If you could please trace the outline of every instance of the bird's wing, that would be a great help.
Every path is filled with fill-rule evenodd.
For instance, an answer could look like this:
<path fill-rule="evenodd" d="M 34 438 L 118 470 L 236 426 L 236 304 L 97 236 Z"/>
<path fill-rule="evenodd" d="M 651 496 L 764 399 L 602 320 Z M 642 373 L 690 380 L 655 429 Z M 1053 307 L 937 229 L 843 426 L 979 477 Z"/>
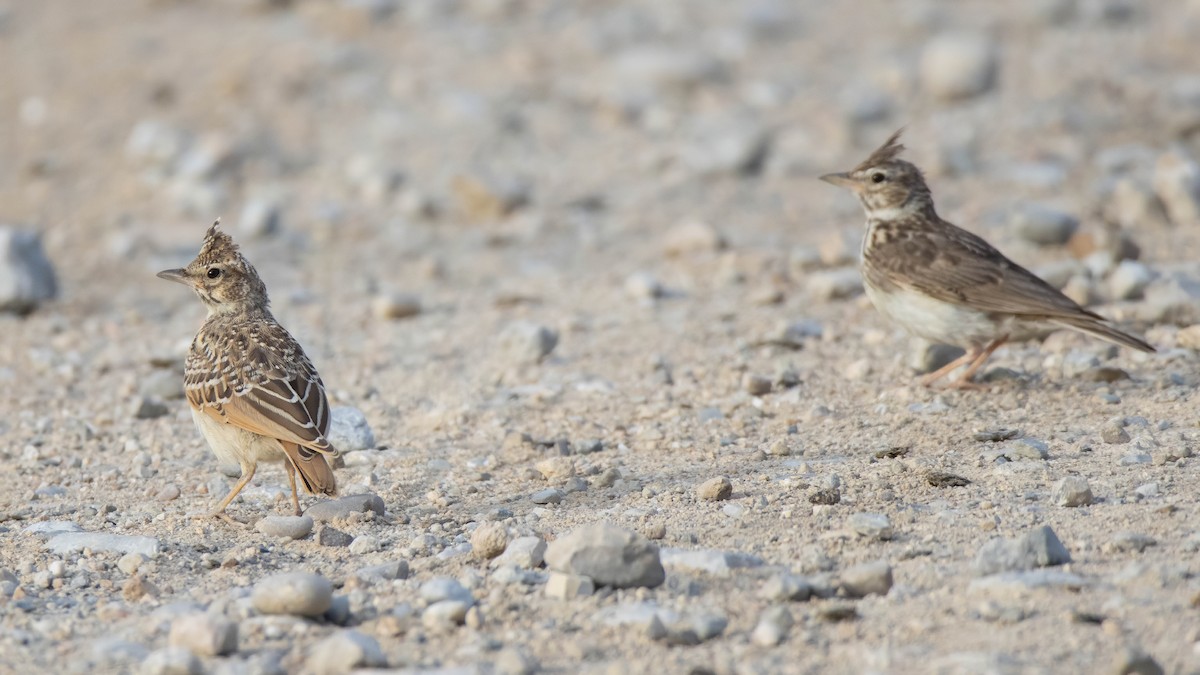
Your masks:
<path fill-rule="evenodd" d="M 185 391 L 189 402 L 196 408 L 220 421 L 269 437 L 335 456 L 336 451 L 326 437 L 330 422 L 330 409 L 321 379 L 297 342 L 279 324 L 267 324 L 198 339 L 190 351 L 186 366 Z"/>
<path fill-rule="evenodd" d="M 878 287 L 898 286 L 914 290 L 946 302 L 965 305 L 982 311 L 1038 318 L 1078 317 L 1103 318 L 1087 310 L 1035 275 L 1009 259 L 981 238 L 945 222 L 946 228 L 932 229 L 921 227 L 885 227 L 865 252 L 866 271 Z"/>

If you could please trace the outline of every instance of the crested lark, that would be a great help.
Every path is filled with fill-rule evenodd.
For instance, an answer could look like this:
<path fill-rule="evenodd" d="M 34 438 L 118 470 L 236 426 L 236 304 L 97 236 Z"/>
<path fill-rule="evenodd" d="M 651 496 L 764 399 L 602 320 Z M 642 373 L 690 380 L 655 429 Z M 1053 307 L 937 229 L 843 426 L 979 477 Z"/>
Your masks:
<path fill-rule="evenodd" d="M 862 246 L 862 269 L 866 293 L 878 311 L 913 334 L 931 341 L 964 347 L 967 354 L 921 379 L 926 387 L 964 364 L 968 367 L 952 387 L 973 388 L 970 379 L 996 349 L 1022 324 L 1066 327 L 1148 353 L 1156 350 L 1144 340 L 1111 327 L 1103 317 L 1088 311 L 1027 270 L 1013 262 L 981 238 L 940 218 L 920 169 L 897 157 L 905 147 L 898 143 L 898 130 L 875 152 L 851 171 L 821 176 L 822 180 L 855 191 L 867 215 L 867 229 Z"/>
<path fill-rule="evenodd" d="M 208 309 L 208 316 L 192 342 L 186 362 L 185 391 L 196 425 L 220 461 L 239 464 L 242 477 L 209 516 L 226 517 L 223 511 L 253 477 L 259 461 L 282 461 L 290 483 L 294 513 L 301 515 L 295 476 L 296 472 L 308 492 L 336 495 L 336 480 L 329 462 L 339 454 L 326 437 L 330 423 L 330 411 L 321 378 L 301 347 L 271 314 L 265 285 L 229 235 L 219 229 L 219 221 L 209 229 L 198 256 L 186 268 L 161 271 L 157 276 L 192 287 Z"/>

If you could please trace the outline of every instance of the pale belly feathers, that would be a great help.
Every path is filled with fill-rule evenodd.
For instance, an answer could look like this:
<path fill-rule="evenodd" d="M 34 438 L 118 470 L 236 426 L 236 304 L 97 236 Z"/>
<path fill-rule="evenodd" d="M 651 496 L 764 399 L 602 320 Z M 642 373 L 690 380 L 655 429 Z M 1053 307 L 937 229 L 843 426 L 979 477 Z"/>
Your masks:
<path fill-rule="evenodd" d="M 286 457 L 278 440 L 248 431 L 227 423 L 221 422 L 208 415 L 193 409 L 192 416 L 198 428 L 221 463 L 243 467 L 265 461 L 282 461 Z"/>
<path fill-rule="evenodd" d="M 986 313 L 965 307 L 944 302 L 912 290 L 898 288 L 885 293 L 865 283 L 866 293 L 878 311 L 890 320 L 898 324 L 911 334 L 932 342 L 965 347 L 982 347 L 999 337 L 1009 334 L 1013 327 L 1008 320 L 996 321 Z"/>

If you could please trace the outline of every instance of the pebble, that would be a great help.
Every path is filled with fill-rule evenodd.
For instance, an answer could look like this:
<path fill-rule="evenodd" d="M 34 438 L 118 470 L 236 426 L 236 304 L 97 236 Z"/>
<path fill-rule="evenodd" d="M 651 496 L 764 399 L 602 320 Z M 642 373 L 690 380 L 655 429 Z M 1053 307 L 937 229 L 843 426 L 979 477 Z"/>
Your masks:
<path fill-rule="evenodd" d="M 363 555 L 369 553 L 380 551 L 380 544 L 377 538 L 369 535 L 361 535 L 354 538 L 348 548 L 350 553 L 357 555 Z"/>
<path fill-rule="evenodd" d="M 565 600 L 591 595 L 595 592 L 594 582 L 588 577 L 574 574 L 559 572 L 551 572 L 545 585 L 545 596 L 556 599 Z"/>
<path fill-rule="evenodd" d="M 354 536 L 332 527 L 326 526 L 319 530 L 316 538 L 318 545 L 328 547 L 349 547 L 354 540 Z"/>
<path fill-rule="evenodd" d="M 935 371 L 962 357 L 966 353 L 963 348 L 954 346 L 927 342 L 923 340 L 914 340 L 908 361 L 908 366 L 917 374 L 927 374 Z"/>
<path fill-rule="evenodd" d="M 255 526 L 258 531 L 270 537 L 279 538 L 301 539 L 307 536 L 312 532 L 314 523 L 312 518 L 306 515 L 294 516 L 269 515 L 260 519 Z"/>
<path fill-rule="evenodd" d="M 1048 446 L 1045 442 L 1034 438 L 1026 437 L 1007 443 L 1001 450 L 1002 454 L 1011 461 L 1017 461 L 1022 459 L 1039 460 L 1044 460 L 1049 458 Z"/>
<path fill-rule="evenodd" d="M 747 373 L 742 380 L 742 385 L 745 391 L 754 396 L 762 396 L 771 392 L 773 384 L 772 379 L 768 377 L 760 375 Z"/>
<path fill-rule="evenodd" d="M 1159 496 L 1160 492 L 1158 482 L 1151 482 L 1139 486 L 1135 488 L 1135 495 L 1142 499 L 1147 499 Z"/>
<path fill-rule="evenodd" d="M 374 565 L 362 568 L 354 572 L 354 576 L 359 579 L 369 581 L 388 581 L 408 578 L 410 570 L 408 561 L 404 560 L 398 560 L 376 565 Z"/>
<path fill-rule="evenodd" d="M 236 623 L 209 614 L 195 613 L 182 616 L 172 621 L 167 641 L 171 646 L 184 648 L 197 656 L 204 657 L 222 656 L 234 653 L 238 647 L 238 627 Z"/>
<path fill-rule="evenodd" d="M 337 631 L 315 644 L 309 653 L 305 665 L 306 672 L 311 672 L 315 675 L 341 675 L 362 668 L 383 668 L 387 666 L 387 659 L 379 644 L 375 639 L 356 630 L 345 629 Z"/>
<path fill-rule="evenodd" d="M 850 528 L 858 535 L 879 541 L 888 540 L 894 538 L 894 531 L 891 521 L 885 514 L 875 513 L 855 513 L 849 519 Z"/>
<path fill-rule="evenodd" d="M 450 600 L 464 603 L 469 606 L 474 604 L 475 600 L 470 590 L 465 587 L 458 580 L 447 577 L 437 577 L 424 582 L 419 589 L 419 596 L 429 604 Z"/>
<path fill-rule="evenodd" d="M 166 368 L 156 368 L 138 382 L 138 391 L 141 396 L 152 399 L 175 400 L 184 398 L 183 379 L 182 374 Z"/>
<path fill-rule="evenodd" d="M 338 519 L 343 519 L 354 513 L 372 512 L 382 517 L 385 513 L 385 506 L 382 498 L 373 494 L 367 493 L 346 496 L 335 500 L 328 500 L 316 502 L 304 512 L 316 522 L 328 522 Z"/>
<path fill-rule="evenodd" d="M 1111 420 L 1104 425 L 1101 429 L 1100 434 L 1102 441 L 1107 444 L 1123 444 L 1127 443 L 1132 439 L 1124 427 L 1123 420 Z"/>
<path fill-rule="evenodd" d="M 1057 246 L 1065 244 L 1079 227 L 1079 219 L 1073 215 L 1044 204 L 1034 203 L 1026 203 L 1015 210 L 1010 217 L 1010 225 L 1016 234 L 1027 241 L 1042 246 Z"/>
<path fill-rule="evenodd" d="M 1136 230 L 1149 227 L 1160 227 L 1168 224 L 1168 217 L 1162 202 L 1152 190 L 1136 181 L 1128 178 L 1122 178 L 1117 181 L 1103 208 L 1103 215 L 1107 222 L 1111 222 L 1125 230 Z"/>
<path fill-rule="evenodd" d="M 1110 274 L 1108 281 L 1110 294 L 1114 300 L 1133 300 L 1141 298 L 1145 290 L 1155 278 L 1154 273 L 1145 264 L 1132 260 L 1122 260 Z"/>
<path fill-rule="evenodd" d="M 31 311 L 44 302 L 54 299 L 59 294 L 55 272 L 43 249 L 40 235 L 34 232 L 21 230 L 8 226 L 0 226 L 0 312 L 13 312 L 23 314 Z"/>
<path fill-rule="evenodd" d="M 795 601 L 807 601 L 813 594 L 813 587 L 806 578 L 792 574 L 781 574 L 770 577 L 759 590 L 759 597 L 772 602 Z"/>
<path fill-rule="evenodd" d="M 519 648 L 507 647 L 499 650 L 493 659 L 493 667 L 496 675 L 533 675 L 540 670 L 538 661 Z"/>
<path fill-rule="evenodd" d="M 997 66 L 996 48 L 986 36 L 971 34 L 944 34 L 927 41 L 920 57 L 919 69 L 921 85 L 927 92 L 940 99 L 948 101 L 973 97 L 991 90 L 996 78 Z"/>
<path fill-rule="evenodd" d="M 178 647 L 168 647 L 150 653 L 145 658 L 137 670 L 138 675 L 200 675 L 205 672 L 202 663 L 188 650 Z"/>
<path fill-rule="evenodd" d="M 327 437 L 331 444 L 342 452 L 355 452 L 374 448 L 376 444 L 376 439 L 364 413 L 357 408 L 346 406 L 331 407 L 330 414 L 331 418 Z M 378 512 L 382 516 L 382 510 Z"/>
<path fill-rule="evenodd" d="M 509 542 L 503 553 L 492 561 L 493 566 L 511 565 L 524 569 L 534 569 L 542 565 L 547 547 L 547 542 L 540 536 L 524 536 L 516 538 Z"/>
<path fill-rule="evenodd" d="M 259 197 L 248 200 L 244 205 L 240 215 L 238 226 L 242 235 L 251 238 L 258 238 L 267 237 L 277 233 L 280 229 L 281 218 L 281 205 L 273 199 Z"/>
<path fill-rule="evenodd" d="M 1200 224 L 1200 164 L 1179 150 L 1173 150 L 1159 157 L 1155 165 L 1153 181 L 1153 187 L 1164 207 L 1170 221 L 1177 226 L 1192 226 Z"/>
<path fill-rule="evenodd" d="M 576 475 L 576 466 L 574 461 L 569 457 L 556 456 L 543 459 L 535 463 L 535 468 L 547 481 L 563 481 Z"/>
<path fill-rule="evenodd" d="M 1068 476 L 1059 481 L 1054 491 L 1053 498 L 1055 503 L 1060 506 L 1069 507 L 1087 506 L 1093 503 L 1094 497 L 1086 478 L 1079 476 Z"/>
<path fill-rule="evenodd" d="M 167 404 L 163 401 L 155 397 L 147 396 L 141 396 L 136 403 L 133 416 L 137 419 L 154 419 L 169 414 L 170 410 Z"/>
<path fill-rule="evenodd" d="M 859 270 L 854 267 L 845 267 L 841 268 L 817 271 L 808 275 L 806 282 L 806 289 L 809 295 L 815 300 L 826 301 L 846 299 L 859 295 L 862 291 L 862 279 Z"/>
<path fill-rule="evenodd" d="M 422 623 L 428 628 L 434 630 L 451 626 L 461 625 L 465 623 L 468 612 L 471 608 L 471 604 L 453 600 L 444 600 L 429 605 L 422 613 Z"/>
<path fill-rule="evenodd" d="M 452 180 L 451 190 L 464 214 L 474 221 L 493 221 L 502 219 L 512 214 L 529 203 L 531 198 L 530 187 L 525 181 L 513 176 L 458 175 Z"/>
<path fill-rule="evenodd" d="M 1040 526 L 1013 540 L 994 538 L 981 547 L 975 559 L 975 568 L 980 575 L 988 575 L 1003 572 L 1029 570 L 1034 568 L 1060 565 L 1071 562 L 1071 555 L 1049 526 Z"/>
<path fill-rule="evenodd" d="M 124 573 L 131 576 L 135 574 L 141 566 L 148 558 L 143 553 L 131 552 L 124 555 L 118 560 L 117 565 L 118 569 Z"/>
<path fill-rule="evenodd" d="M 77 552 L 87 549 L 97 552 L 119 553 L 121 554 L 138 553 L 150 558 L 158 557 L 161 545 L 157 538 L 142 536 L 84 532 L 66 532 L 55 535 L 47 541 L 46 546 L 50 551 L 60 555 Z"/>
<path fill-rule="evenodd" d="M 550 544 L 546 552 L 546 562 L 551 569 L 589 577 L 598 585 L 622 588 L 659 586 L 666 579 L 658 548 L 638 533 L 601 522 L 578 527 Z"/>
<path fill-rule="evenodd" d="M 717 252 L 726 248 L 727 242 L 725 238 L 715 227 L 700 221 L 688 221 L 671 228 L 664 236 L 662 242 L 663 252 L 669 256 L 680 256 L 701 253 Z"/>
<path fill-rule="evenodd" d="M 563 491 L 557 488 L 547 488 L 536 492 L 531 495 L 530 499 L 533 503 L 542 505 L 553 504 L 559 504 L 565 499 L 566 495 Z"/>
<path fill-rule="evenodd" d="M 1136 552 L 1141 553 L 1147 548 L 1157 545 L 1158 541 L 1151 536 L 1139 533 L 1126 531 L 1115 534 L 1108 547 L 1111 550 L 1121 552 Z"/>
<path fill-rule="evenodd" d="M 1118 463 L 1122 466 L 1131 466 L 1143 464 L 1151 464 L 1153 459 L 1149 453 L 1132 453 L 1123 456 Z"/>
<path fill-rule="evenodd" d="M 477 557 L 486 560 L 490 560 L 499 556 L 505 552 L 508 544 L 508 533 L 507 528 L 502 522 L 488 521 L 478 525 L 471 534 L 470 539 L 473 554 Z"/>
<path fill-rule="evenodd" d="M 679 151 L 680 163 L 698 176 L 716 176 L 720 175 L 741 176 L 754 175 L 760 170 L 769 151 L 771 138 L 766 128 L 754 119 L 745 118 L 703 120 L 695 127 L 692 140 Z"/>
<path fill-rule="evenodd" d="M 409 318 L 419 315 L 422 311 L 422 306 L 419 298 L 415 295 L 402 293 L 384 293 L 374 298 L 372 302 L 372 310 L 376 317 L 381 319 L 396 320 Z"/>
<path fill-rule="evenodd" d="M 887 562 L 881 561 L 855 565 L 843 571 L 840 575 L 840 586 L 847 596 L 854 598 L 859 598 L 874 594 L 881 595 L 887 595 L 893 584 L 893 574 L 891 566 Z"/>
<path fill-rule="evenodd" d="M 733 489 L 732 484 L 728 478 L 724 476 L 717 476 L 702 483 L 697 487 L 696 494 L 700 499 L 708 501 L 719 501 L 728 499 L 732 495 Z"/>
<path fill-rule="evenodd" d="M 657 277 L 648 272 L 636 272 L 627 277 L 624 283 L 625 292 L 634 299 L 641 301 L 650 301 L 666 297 L 667 289 Z"/>
<path fill-rule="evenodd" d="M 549 327 L 526 321 L 516 321 L 506 326 L 501 332 L 498 338 L 501 352 L 514 364 L 532 364 L 539 363 L 551 354 L 559 342 L 559 333 Z"/>
<path fill-rule="evenodd" d="M 286 614 L 307 617 L 319 617 L 332 606 L 333 587 L 329 580 L 320 575 L 306 572 L 287 572 L 266 577 L 256 584 L 251 595 L 251 602 L 255 610 L 263 614 Z"/>
<path fill-rule="evenodd" d="M 1164 670 L 1153 657 L 1137 649 L 1131 648 L 1125 648 L 1115 659 L 1111 672 L 1115 675 L 1164 675 Z"/>
<path fill-rule="evenodd" d="M 775 605 L 764 610 L 751 634 L 751 639 L 755 644 L 766 647 L 773 647 L 778 645 L 786 639 L 794 623 L 794 619 L 785 605 Z"/>
<path fill-rule="evenodd" d="M 761 558 L 746 553 L 708 549 L 689 549 L 667 548 L 661 550 L 659 556 L 664 567 L 721 576 L 729 575 L 732 570 L 758 567 L 764 564 Z"/>

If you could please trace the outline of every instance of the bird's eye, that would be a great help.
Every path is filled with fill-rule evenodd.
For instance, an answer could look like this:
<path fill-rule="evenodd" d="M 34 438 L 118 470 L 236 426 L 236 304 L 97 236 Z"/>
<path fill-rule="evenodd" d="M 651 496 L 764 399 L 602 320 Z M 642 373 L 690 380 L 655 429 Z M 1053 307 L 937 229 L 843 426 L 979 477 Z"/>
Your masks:
<path fill-rule="evenodd" d="M 218 268 L 210 268 L 207 274 L 208 278 L 213 279 L 218 278 L 221 274 L 221 270 Z"/>
<path fill-rule="evenodd" d="M 881 183 L 886 180 L 886 176 L 881 172 L 877 172 L 872 175 L 871 179 L 875 183 Z"/>

